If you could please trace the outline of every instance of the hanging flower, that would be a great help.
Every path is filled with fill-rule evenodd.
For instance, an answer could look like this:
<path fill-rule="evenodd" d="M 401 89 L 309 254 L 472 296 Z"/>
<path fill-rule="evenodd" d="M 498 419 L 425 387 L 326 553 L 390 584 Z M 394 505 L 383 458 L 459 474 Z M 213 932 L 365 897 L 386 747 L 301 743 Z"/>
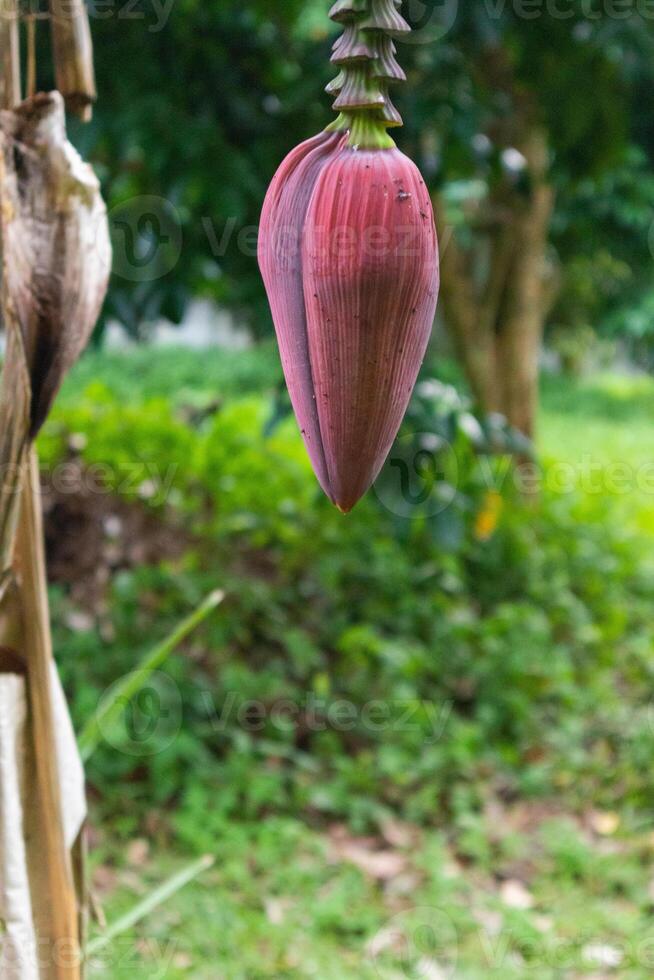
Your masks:
<path fill-rule="evenodd" d="M 259 260 L 274 319 L 287 386 L 313 468 L 326 494 L 342 511 L 350 511 L 378 475 L 398 431 L 414 387 L 432 329 L 438 293 L 438 251 L 431 199 L 417 167 L 396 147 L 387 130 L 403 122 L 388 96 L 388 84 L 406 77 L 395 59 L 393 36 L 410 31 L 393 0 L 338 0 L 330 15 L 345 26 L 331 57 L 340 72 L 328 88 L 341 115 L 327 130 L 293 150 L 276 173 L 266 198 L 261 221 Z"/>

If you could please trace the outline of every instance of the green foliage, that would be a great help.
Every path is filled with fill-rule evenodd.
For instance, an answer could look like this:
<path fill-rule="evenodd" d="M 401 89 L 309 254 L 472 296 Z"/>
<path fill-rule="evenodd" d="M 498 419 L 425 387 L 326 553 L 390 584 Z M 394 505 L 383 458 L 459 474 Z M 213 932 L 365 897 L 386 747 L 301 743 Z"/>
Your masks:
<path fill-rule="evenodd" d="M 282 374 L 278 351 L 274 342 L 268 341 L 247 352 L 211 349 L 202 352 L 176 347 L 158 349 L 155 357 L 148 347 L 135 346 L 127 352 L 89 351 L 75 368 L 74 376 L 66 382 L 58 398 L 58 404 L 66 408 L 74 406 L 81 400 L 82 392 L 98 378 L 108 387 L 117 402 L 139 404 L 145 399 L 162 398 L 202 411 L 218 398 L 234 397 L 240 394 L 271 389 L 281 384 Z"/>
<path fill-rule="evenodd" d="M 587 175 L 578 184 L 561 186 L 558 208 L 553 225 L 553 238 L 562 261 L 561 288 L 552 316 L 553 324 L 563 329 L 584 326 L 613 339 L 622 339 L 634 360 L 648 367 L 652 364 L 652 298 L 650 285 L 652 257 L 652 217 L 654 206 L 654 184 L 651 162 L 642 150 L 630 146 L 613 168 L 599 176 Z"/>
<path fill-rule="evenodd" d="M 218 616 L 201 628 L 183 655 L 173 656 L 151 704 L 134 707 L 154 732 L 139 753 L 130 737 L 97 751 L 88 773 L 105 809 L 125 832 L 134 829 L 151 806 L 175 806 L 170 819 L 188 847 L 209 850 L 225 820 L 238 815 L 255 819 L 271 810 L 345 819 L 365 829 L 392 812 L 428 825 L 476 809 L 489 783 L 512 795 L 545 796 L 563 791 L 580 806 L 590 797 L 609 807 L 619 797 L 637 807 L 651 806 L 650 619 L 653 586 L 637 542 L 612 521 L 605 497 L 545 492 L 539 506 L 519 504 L 506 459 L 472 451 L 470 440 L 488 441 L 455 394 L 440 383 L 423 381 L 390 465 L 431 434 L 436 467 L 450 477 L 453 494 L 449 506 L 432 513 L 422 505 L 405 518 L 382 489 L 372 493 L 345 519 L 318 492 L 292 418 L 270 427 L 271 397 L 243 390 L 212 413 L 195 414 L 161 396 L 125 399 L 99 381 L 74 396 L 74 381 L 41 442 L 51 470 L 67 451 L 67 433 L 87 436 L 81 455 L 87 465 L 102 468 L 108 485 L 139 501 L 141 481 L 126 482 L 137 462 L 152 481 L 155 460 L 165 476 L 147 498 L 164 523 L 174 529 L 181 513 L 193 539 L 181 560 L 122 571 L 114 578 L 108 610 L 99 627 L 75 634 L 64 628 L 72 603 L 62 592 L 54 596 L 58 650 L 79 725 L 91 715 L 100 696 L 213 587 L 224 588 L 228 597 Z M 449 472 L 445 437 L 456 446 L 457 473 Z M 143 388 L 152 393 L 157 386 L 144 370 Z M 202 395 L 203 358 L 199 358 L 198 395 Z"/>
<path fill-rule="evenodd" d="M 78 737 L 79 750 L 83 763 L 89 759 L 104 740 L 110 740 L 113 734 L 112 727 L 114 720 L 123 717 L 126 706 L 137 701 L 157 670 L 164 665 L 167 659 L 188 636 L 223 600 L 224 594 L 219 591 L 214 591 L 197 610 L 193 611 L 165 640 L 147 654 L 145 658 L 139 662 L 134 671 L 114 684 L 109 696 L 101 701 L 97 709 Z"/>
<path fill-rule="evenodd" d="M 109 205 L 116 259 L 106 313 L 118 317 L 136 337 L 161 315 L 178 322 L 190 297 L 204 294 L 239 312 L 260 336 L 270 332 L 271 321 L 256 263 L 256 230 L 265 191 L 278 165 L 291 148 L 322 129 L 332 118 L 324 86 L 330 77 L 330 41 L 336 29 L 328 20 L 328 0 L 289 0 L 277 5 L 249 2 L 150 4 L 142 0 L 125 8 L 91 9 L 100 97 L 91 126 L 71 122 L 72 138 L 99 171 Z M 553 239 L 564 265 L 573 256 L 603 249 L 622 253 L 626 243 L 637 261 L 638 278 L 650 268 L 642 227 L 651 213 L 651 115 L 648 110 L 652 59 L 652 21 L 635 10 L 616 17 L 611 6 L 571 3 L 563 10 L 539 3 L 525 13 L 522 3 L 439 3 L 429 0 L 402 8 L 417 29 L 410 43 L 401 43 L 400 57 L 409 70 L 409 83 L 397 97 L 407 127 L 398 133 L 399 145 L 417 160 L 432 190 L 471 178 L 491 188 L 506 179 L 505 151 L 519 145 L 526 122 L 545 126 L 552 152 L 552 171 L 559 193 L 556 222 L 568 230 Z M 47 86 L 47 35 L 41 32 L 40 84 Z"/>
<path fill-rule="evenodd" d="M 181 3 L 153 5 L 141 0 L 128 8 L 99 12 L 93 23 L 100 100 L 91 126 L 74 128 L 73 138 L 99 169 L 109 203 L 116 258 L 116 270 L 107 307 L 137 336 L 161 315 L 178 322 L 188 298 L 202 292 L 227 305 L 244 309 L 257 330 L 270 330 L 270 321 L 252 244 L 266 187 L 284 155 L 297 143 L 323 128 L 329 119 L 329 105 L 320 93 L 329 76 L 328 46 L 305 37 L 311 25 L 303 21 L 310 4 L 289 0 L 279 4 L 222 2 L 209 4 L 188 0 Z M 164 264 L 146 264 L 143 276 L 122 259 L 131 253 L 158 256 Z M 168 264 L 163 245 L 170 233 L 180 244 Z"/>

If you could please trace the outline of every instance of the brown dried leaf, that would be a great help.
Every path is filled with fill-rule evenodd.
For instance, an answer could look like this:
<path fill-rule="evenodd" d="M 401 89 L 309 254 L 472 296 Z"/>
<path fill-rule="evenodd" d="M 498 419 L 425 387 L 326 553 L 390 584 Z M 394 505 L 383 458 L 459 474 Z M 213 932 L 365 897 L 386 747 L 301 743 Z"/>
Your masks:
<path fill-rule="evenodd" d="M 391 847 L 402 848 L 408 848 L 414 845 L 420 833 L 419 829 L 413 825 L 396 819 L 389 818 L 381 824 L 381 832 L 385 840 Z"/>
<path fill-rule="evenodd" d="M 264 899 L 264 906 L 267 919 L 272 925 L 282 925 L 290 908 L 291 908 L 293 903 L 287 898 L 268 897 Z"/>
<path fill-rule="evenodd" d="M 373 850 L 362 841 L 350 840 L 332 842 L 332 855 L 336 860 L 353 864 L 365 874 L 378 881 L 390 881 L 404 873 L 407 867 L 407 859 L 403 854 L 390 850 Z"/>
<path fill-rule="evenodd" d="M 21 485 L 21 474 L 30 440 L 39 432 L 65 375 L 88 342 L 106 293 L 111 257 L 107 217 L 97 178 L 66 139 L 63 99 L 55 92 L 29 98 L 14 110 L 0 112 L 0 256 L 2 264 L 2 317 L 8 341 L 0 386 L 0 600 L 10 578 Z"/>
<path fill-rule="evenodd" d="M 533 896 L 521 881 L 514 879 L 510 879 L 503 882 L 500 888 L 500 896 L 503 903 L 510 908 L 525 910 L 532 908 L 534 904 L 534 900 Z"/>
<path fill-rule="evenodd" d="M 59 92 L 40 93 L 11 111 L 0 114 L 0 217 L 5 303 L 21 329 L 32 389 L 29 438 L 35 437 L 66 374 L 86 345 L 102 306 L 107 287 L 111 258 L 107 216 L 97 177 L 66 138 L 64 104 Z"/>
<path fill-rule="evenodd" d="M 613 812 L 592 811 L 589 820 L 592 830 L 597 834 L 603 836 L 611 836 L 619 829 L 620 819 L 619 815 Z"/>
<path fill-rule="evenodd" d="M 23 482 L 22 476 L 28 448 L 28 435 L 30 423 L 30 387 L 21 335 L 19 331 L 9 326 L 3 371 L 0 380 L 0 602 L 10 584 L 14 545 L 20 509 L 21 490 Z M 5 313 L 5 323 L 9 319 Z"/>
<path fill-rule="evenodd" d="M 148 841 L 143 838 L 137 838 L 129 844 L 126 855 L 128 863 L 133 867 L 142 867 L 146 865 L 150 854 L 150 846 Z"/>

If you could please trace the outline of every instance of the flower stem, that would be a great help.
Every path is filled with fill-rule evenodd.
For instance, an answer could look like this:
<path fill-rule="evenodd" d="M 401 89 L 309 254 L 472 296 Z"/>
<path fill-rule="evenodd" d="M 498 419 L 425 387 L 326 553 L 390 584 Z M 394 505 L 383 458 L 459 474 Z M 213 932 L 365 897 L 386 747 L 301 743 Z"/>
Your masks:
<path fill-rule="evenodd" d="M 328 131 L 349 131 L 348 146 L 381 150 L 396 146 L 388 132 L 389 128 L 402 125 L 402 120 L 389 95 L 389 84 L 407 79 L 395 57 L 396 48 L 393 38 L 409 33 L 411 29 L 399 12 L 397 0 L 336 0 L 330 11 L 331 19 L 343 25 L 343 33 L 334 44 L 331 61 L 338 69 L 338 74 L 326 90 L 336 97 L 333 108 L 340 113 L 337 120 L 328 127 Z"/>

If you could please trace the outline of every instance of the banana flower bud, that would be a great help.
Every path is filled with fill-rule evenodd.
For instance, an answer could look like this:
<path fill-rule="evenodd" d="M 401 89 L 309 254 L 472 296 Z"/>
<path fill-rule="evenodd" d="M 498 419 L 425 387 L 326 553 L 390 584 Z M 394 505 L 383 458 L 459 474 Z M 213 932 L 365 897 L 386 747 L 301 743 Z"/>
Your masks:
<path fill-rule="evenodd" d="M 439 284 L 437 239 L 430 196 L 416 165 L 397 149 L 387 130 L 402 122 L 388 95 L 388 83 L 403 80 L 392 37 L 410 30 L 392 0 L 338 0 L 330 12 L 333 19 L 344 24 L 344 32 L 335 45 L 332 60 L 341 71 L 327 89 L 336 96 L 335 107 L 342 113 L 329 129 L 293 150 L 279 168 L 266 197 L 261 220 L 259 261 L 275 324 L 284 372 L 296 417 L 317 478 L 328 497 L 344 512 L 350 511 L 375 480 L 393 444 L 412 393 L 432 330 Z"/>

